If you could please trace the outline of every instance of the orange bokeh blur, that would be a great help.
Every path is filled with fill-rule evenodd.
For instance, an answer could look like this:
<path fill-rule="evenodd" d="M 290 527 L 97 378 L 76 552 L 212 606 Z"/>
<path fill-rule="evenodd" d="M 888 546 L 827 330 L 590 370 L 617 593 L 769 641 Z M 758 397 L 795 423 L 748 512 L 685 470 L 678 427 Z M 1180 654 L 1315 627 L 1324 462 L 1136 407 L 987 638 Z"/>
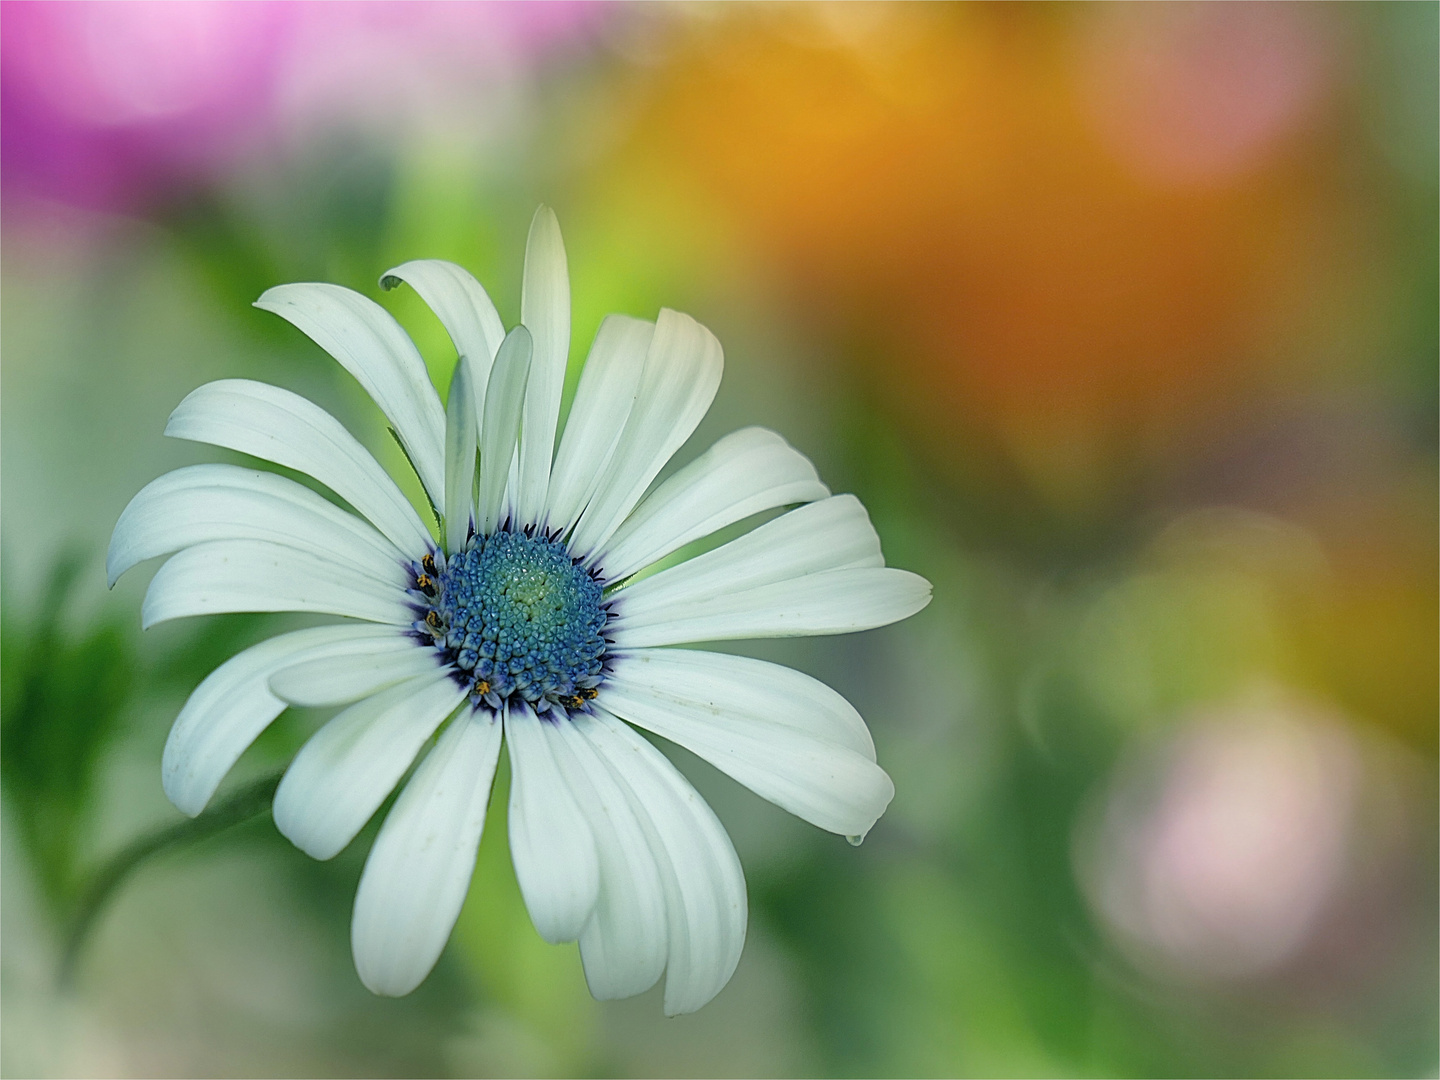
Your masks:
<path fill-rule="evenodd" d="M 1300 146 L 1326 70 L 1323 40 L 1306 11 L 1234 12 L 1218 19 L 1194 8 L 842 7 L 747 11 L 680 42 L 680 54 L 658 77 L 626 153 L 634 168 L 684 174 L 742 234 L 760 239 L 826 336 L 851 344 L 853 369 L 926 444 L 940 470 L 959 465 L 954 439 L 995 438 L 1002 460 L 1059 506 L 1103 495 L 1130 454 L 1186 439 L 1186 428 L 1266 379 L 1264 326 L 1310 271 L 1305 240 L 1320 192 L 1306 180 Z"/>

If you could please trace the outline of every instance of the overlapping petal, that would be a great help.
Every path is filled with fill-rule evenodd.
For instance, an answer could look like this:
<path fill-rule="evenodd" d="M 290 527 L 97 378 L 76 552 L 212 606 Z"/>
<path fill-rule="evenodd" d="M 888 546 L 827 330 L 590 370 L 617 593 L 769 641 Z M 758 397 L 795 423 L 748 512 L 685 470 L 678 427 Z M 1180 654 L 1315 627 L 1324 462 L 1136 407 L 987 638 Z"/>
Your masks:
<path fill-rule="evenodd" d="M 595 907 L 578 940 L 587 983 L 594 998 L 605 1000 L 634 996 L 653 986 L 664 970 L 668 947 L 665 892 L 657 863 L 631 797 L 608 765 L 584 736 L 570 728 L 551 744 L 564 778 L 594 836 L 598 858 L 599 888 Z"/>
<path fill-rule="evenodd" d="M 402 626 L 412 623 L 415 615 L 401 586 L 380 583 L 366 574 L 310 551 L 266 541 L 242 539 L 210 541 L 186 548 L 164 564 L 151 581 L 142 606 L 142 624 L 144 628 L 178 617 L 233 612 L 319 612 Z"/>
<path fill-rule="evenodd" d="M 587 557 L 587 564 L 593 564 L 600 549 L 630 513 L 661 469 L 693 432 L 713 401 L 723 370 L 723 351 L 714 336 L 691 317 L 663 308 L 656 323 L 632 409 L 593 495 L 571 537 L 571 550 Z"/>
<path fill-rule="evenodd" d="M 613 663 L 614 678 L 638 691 L 653 688 L 659 693 L 680 693 L 689 701 L 710 703 L 717 720 L 722 712 L 748 716 L 787 727 L 804 736 L 847 748 L 873 762 L 877 759 L 872 738 L 863 718 L 847 699 L 821 681 L 792 668 L 750 657 L 684 648 L 648 648 L 616 653 Z"/>
<path fill-rule="evenodd" d="M 765 798 L 814 825 L 845 836 L 865 836 L 895 795 L 892 781 L 869 755 L 844 742 L 815 735 L 816 719 L 834 707 L 834 691 L 820 692 L 795 679 L 788 694 L 765 695 L 743 679 L 743 666 L 728 670 L 710 660 L 687 664 L 684 650 L 648 650 L 618 661 L 605 687 L 605 707 L 624 719 L 682 745 Z M 802 719 L 790 722 L 789 709 Z"/>
<path fill-rule="evenodd" d="M 242 753 L 288 705 L 268 686 L 273 673 L 287 666 L 355 653 L 413 653 L 413 644 L 388 627 L 349 624 L 301 630 L 271 638 L 236 655 L 211 672 L 190 695 L 170 731 L 162 759 L 162 783 L 167 796 L 176 807 L 192 817 L 200 813 Z"/>
<path fill-rule="evenodd" d="M 167 436 L 216 445 L 259 457 L 305 473 L 331 489 L 368 519 L 404 553 L 417 559 L 432 545 L 429 534 L 402 492 L 369 452 L 330 414 L 301 396 L 267 384 L 241 379 L 227 379 L 206 384 L 191 392 L 171 414 L 164 432 Z"/>
<path fill-rule="evenodd" d="M 351 704 L 397 683 L 439 670 L 443 664 L 436 649 L 418 647 L 412 634 L 392 631 L 372 645 L 288 663 L 274 672 L 269 681 L 271 693 L 292 705 L 306 707 L 321 707 Z"/>
<path fill-rule="evenodd" d="M 618 649 L 755 638 L 805 636 L 850 633 L 887 625 L 915 614 L 929 603 L 932 591 L 929 582 L 915 574 L 891 568 L 862 568 L 815 573 L 702 601 L 657 605 L 643 615 L 623 613 L 606 627 Z"/>
<path fill-rule="evenodd" d="M 811 462 L 774 432 L 752 426 L 723 437 L 705 453 L 663 483 L 637 507 L 594 558 L 609 579 L 620 580 L 657 561 L 686 544 L 764 510 L 795 503 L 805 503 L 827 498 L 831 492 L 820 481 Z"/>
<path fill-rule="evenodd" d="M 667 953 L 664 1010 L 669 1015 L 693 1012 L 707 1003 L 725 986 L 737 965 L 743 945 L 748 911 L 743 874 L 729 837 L 704 800 L 666 758 L 627 725 L 599 709 L 595 717 L 578 716 L 573 723 L 609 765 L 632 800 L 660 874 L 666 902 Z"/>
<path fill-rule="evenodd" d="M 851 495 L 826 498 L 791 511 L 718 548 L 624 588 L 617 595 L 609 628 L 618 647 L 625 648 L 751 637 L 843 633 L 880 626 L 909 616 L 929 603 L 929 584 L 914 574 L 883 567 L 879 541 L 861 504 Z"/>
<path fill-rule="evenodd" d="M 661 607 L 683 605 L 823 571 L 884 565 L 879 540 L 861 503 L 852 495 L 839 495 L 813 502 L 782 515 L 721 546 L 624 588 L 623 612 L 639 617 Z"/>
<path fill-rule="evenodd" d="M 553 749 L 555 720 L 539 720 L 527 704 L 510 705 L 506 711 L 504 724 L 512 776 L 509 810 L 509 834 L 511 854 L 520 888 L 533 923 L 542 937 L 555 944 L 577 939 L 595 908 L 599 890 L 599 866 L 594 835 L 563 776 Z"/>
<path fill-rule="evenodd" d="M 281 833 L 309 855 L 320 860 L 332 858 L 352 840 L 394 788 L 429 738 L 464 699 L 464 690 L 443 671 L 405 681 L 352 705 L 332 719 L 303 746 L 281 780 L 273 805 L 274 822 Z"/>
<path fill-rule="evenodd" d="M 649 347 L 654 334 L 654 323 L 612 314 L 603 320 L 584 367 L 552 471 L 548 496 L 547 526 L 567 533 L 590 500 L 610 460 L 635 402 Z"/>
<path fill-rule="evenodd" d="M 408 782 L 387 817 L 368 856 L 356 895 L 351 935 L 353 956 L 362 982 L 375 993 L 394 997 L 410 993 L 429 974 L 445 945 L 462 907 L 473 871 L 501 743 L 501 724 L 493 714 L 466 709 L 452 722 Z"/>
<path fill-rule="evenodd" d="M 176 469 L 151 482 L 132 499 L 116 524 L 107 555 L 107 579 L 111 586 L 124 571 L 141 561 L 208 541 L 238 539 L 265 540 L 333 559 L 380 582 L 403 588 L 407 579 L 401 552 L 368 524 L 297 483 L 276 474 L 221 464 L 203 464 Z"/>

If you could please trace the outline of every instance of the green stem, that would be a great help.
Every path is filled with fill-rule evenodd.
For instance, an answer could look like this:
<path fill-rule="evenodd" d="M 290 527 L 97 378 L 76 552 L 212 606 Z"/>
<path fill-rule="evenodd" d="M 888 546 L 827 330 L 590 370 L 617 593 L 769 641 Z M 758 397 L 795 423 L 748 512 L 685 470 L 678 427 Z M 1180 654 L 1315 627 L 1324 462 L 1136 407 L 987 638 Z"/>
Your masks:
<path fill-rule="evenodd" d="M 196 817 L 157 830 L 134 841 L 111 857 L 97 872 L 84 892 L 70 921 L 59 971 L 60 986 L 68 986 L 72 981 L 80 953 L 97 919 L 113 895 L 133 871 L 152 856 L 165 850 L 204 839 L 264 813 L 271 807 L 276 789 L 283 774 L 282 770 L 249 783 Z"/>

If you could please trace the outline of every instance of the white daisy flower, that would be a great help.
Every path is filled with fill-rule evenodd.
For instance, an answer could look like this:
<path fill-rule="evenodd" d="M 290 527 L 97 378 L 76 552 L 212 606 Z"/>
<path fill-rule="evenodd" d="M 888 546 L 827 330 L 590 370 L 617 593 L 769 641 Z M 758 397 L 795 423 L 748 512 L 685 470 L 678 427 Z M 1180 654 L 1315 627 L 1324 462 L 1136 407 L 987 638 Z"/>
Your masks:
<path fill-rule="evenodd" d="M 839 694 L 807 675 L 761 660 L 673 646 L 716 640 L 853 632 L 904 619 L 929 602 L 927 581 L 883 564 L 879 539 L 855 497 L 830 495 L 809 461 L 773 432 L 755 427 L 732 433 L 651 491 L 652 482 L 706 414 L 722 377 L 721 345 L 691 317 L 664 309 L 654 323 L 612 314 L 597 332 L 557 451 L 555 440 L 571 328 L 567 263 L 556 217 L 542 206 L 528 234 L 520 325 L 507 333 L 483 288 L 458 265 L 430 260 L 405 263 L 382 276 L 382 287 L 409 283 L 442 320 L 460 356 L 444 406 L 413 343 L 388 312 L 359 294 L 327 283 L 277 286 L 256 302 L 303 330 L 357 378 L 386 415 L 433 505 L 436 536 L 377 462 L 331 415 L 295 393 L 251 380 L 220 380 L 193 391 L 170 416 L 165 434 L 232 449 L 306 473 L 347 502 L 353 512 L 282 476 L 234 465 L 202 464 L 171 471 L 143 489 L 120 516 L 108 553 L 108 579 L 153 556 L 172 555 L 152 579 L 142 609 L 144 627 L 183 616 L 236 611 L 319 611 L 355 621 L 283 634 L 239 653 L 204 680 L 182 708 L 163 753 L 163 788 L 182 812 L 198 815 L 244 750 L 287 706 L 346 706 L 299 751 L 278 787 L 272 811 L 278 829 L 308 855 L 325 860 L 343 850 L 420 759 L 383 824 L 363 871 L 354 907 L 351 942 L 359 977 L 376 994 L 405 995 L 425 979 L 446 943 L 468 890 L 503 736 L 512 769 L 508 834 L 518 882 L 537 931 L 549 942 L 578 941 L 588 985 L 598 999 L 637 995 L 666 974 L 665 1011 L 696 1011 L 728 982 L 741 952 L 748 913 L 742 870 L 725 830 L 695 790 L 632 724 L 684 746 L 767 799 L 821 828 L 856 839 L 867 833 L 894 795 L 862 718 Z M 638 573 L 691 542 L 767 509 L 796 506 L 735 540 L 646 577 Z"/>

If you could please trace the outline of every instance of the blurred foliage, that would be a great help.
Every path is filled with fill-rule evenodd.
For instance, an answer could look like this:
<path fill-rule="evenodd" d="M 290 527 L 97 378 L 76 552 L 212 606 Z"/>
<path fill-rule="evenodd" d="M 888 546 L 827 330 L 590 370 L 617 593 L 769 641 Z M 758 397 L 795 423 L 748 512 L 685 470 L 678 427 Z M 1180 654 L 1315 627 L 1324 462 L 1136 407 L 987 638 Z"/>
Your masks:
<path fill-rule="evenodd" d="M 155 218 L 166 229 L 225 309 L 244 312 L 252 301 L 275 283 L 293 281 L 329 281 L 374 294 L 383 257 L 382 244 L 391 218 L 396 166 L 394 160 L 358 137 L 339 131 L 330 134 L 289 170 L 265 176 L 262 185 L 227 193 L 205 188 L 189 189 L 156 205 Z M 277 338 L 288 328 L 280 319 L 265 322 Z"/>
<path fill-rule="evenodd" d="M 137 701 L 176 685 L 188 691 L 204 675 L 237 651 L 237 643 L 251 637 L 265 617 L 233 616 L 210 620 L 145 664 L 131 631 L 112 616 L 93 618 L 87 626 L 72 616 L 76 586 L 93 560 L 75 549 L 58 556 L 32 610 L 21 610 L 7 588 L 0 592 L 0 655 L 5 674 L 0 709 L 1 775 L 6 799 L 52 915 L 71 923 L 61 971 L 69 970 L 91 923 L 136 866 L 161 850 L 192 844 L 268 810 L 278 776 L 245 786 L 198 818 L 163 827 L 98 863 L 89 843 L 105 755 L 123 738 Z"/>
<path fill-rule="evenodd" d="M 35 866 L 37 878 L 47 901 L 58 911 L 68 907 L 81 883 L 78 875 L 94 790 L 104 755 L 120 736 L 134 682 L 136 655 L 131 639 L 113 620 L 77 630 L 68 614 L 76 584 L 88 561 L 84 553 L 72 551 L 57 558 L 31 610 L 17 610 L 9 589 L 0 590 L 0 663 L 4 670 L 0 708 L 0 771 L 9 810 Z"/>
<path fill-rule="evenodd" d="M 163 827 L 137 839 L 112 856 L 91 874 L 70 922 L 60 963 L 61 984 L 69 983 L 94 923 L 129 876 L 143 863 L 157 854 L 199 842 L 269 811 L 282 773 L 274 773 L 243 786 L 217 801 L 196 817 Z"/>

